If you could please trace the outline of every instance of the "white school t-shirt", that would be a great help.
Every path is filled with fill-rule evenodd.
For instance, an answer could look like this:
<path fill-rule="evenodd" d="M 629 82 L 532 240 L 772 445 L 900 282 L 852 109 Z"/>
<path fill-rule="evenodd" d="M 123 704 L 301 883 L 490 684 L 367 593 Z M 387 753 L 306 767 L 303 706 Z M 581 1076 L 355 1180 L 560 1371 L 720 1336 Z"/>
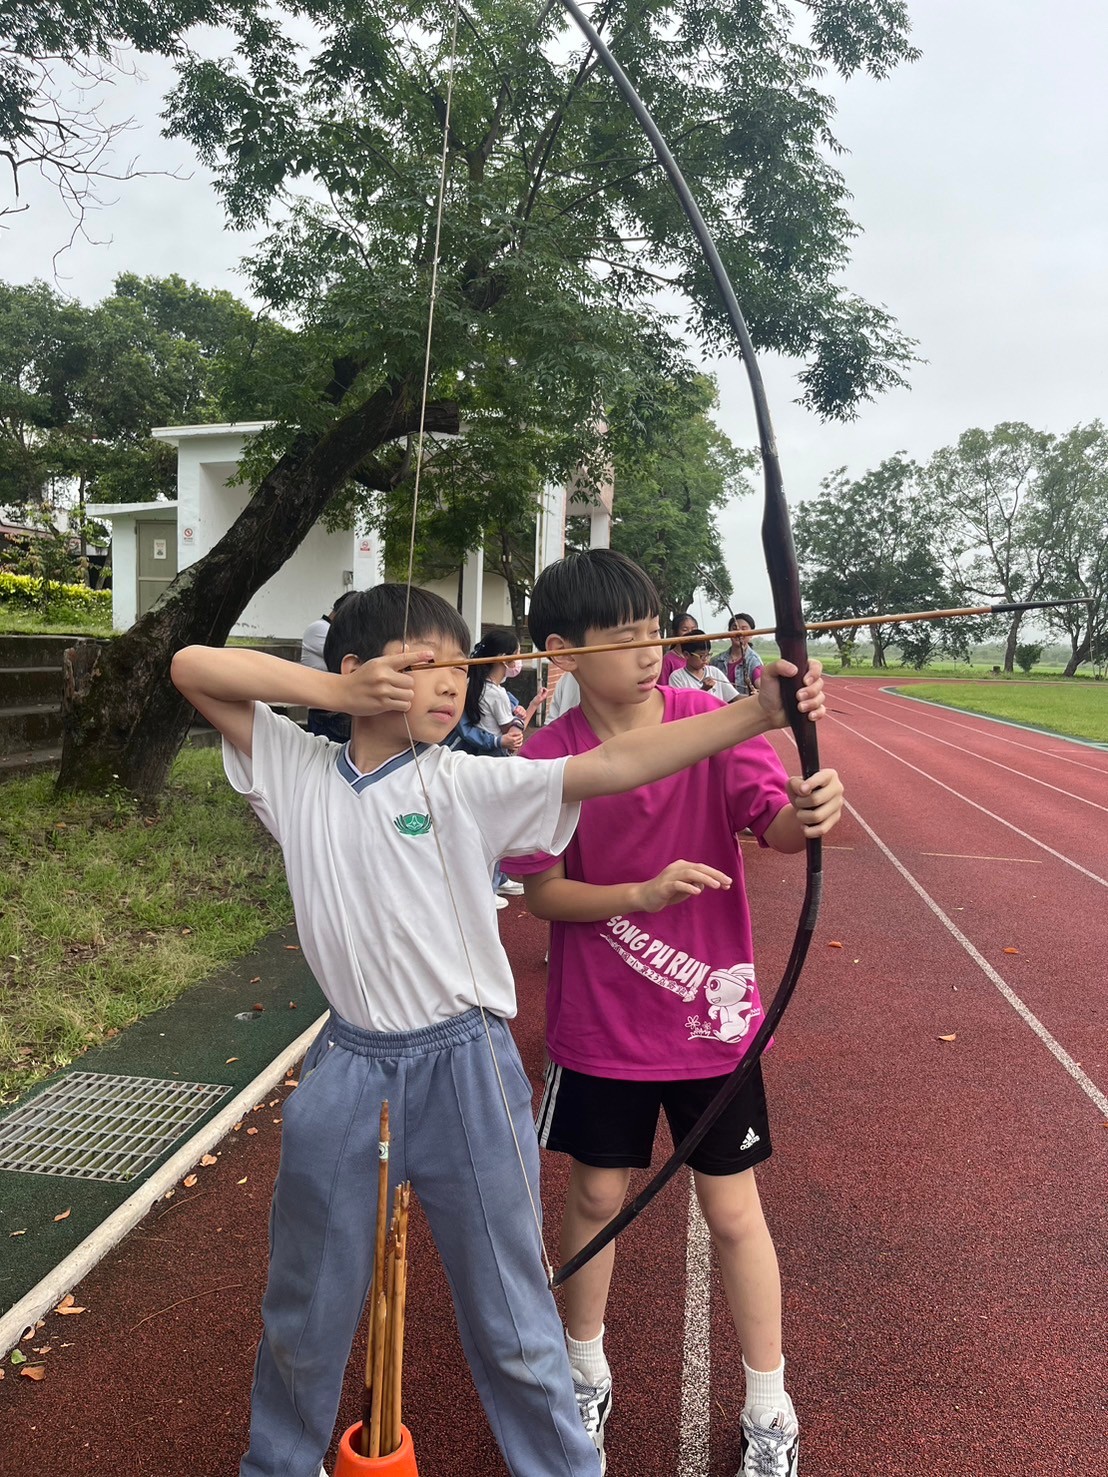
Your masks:
<path fill-rule="evenodd" d="M 417 746 L 419 772 L 410 750 L 399 754 L 366 776 L 357 772 L 346 747 L 310 734 L 255 702 L 252 761 L 223 740 L 224 767 L 231 785 L 244 796 L 282 848 L 303 954 L 334 1010 L 354 1025 L 374 1031 L 402 1032 L 454 1017 L 478 1004 L 507 1019 L 516 1013 L 515 985 L 497 927 L 492 878 L 497 859 L 510 852 L 539 851 L 560 854 L 572 837 L 581 807 L 561 802 L 564 759 L 544 764 L 500 764 L 438 746 Z M 439 847 L 450 879 L 446 885 Z"/>
<path fill-rule="evenodd" d="M 501 734 L 513 718 L 516 702 L 512 694 L 502 686 L 487 680 L 481 692 L 479 726 L 488 732 Z"/>
<path fill-rule="evenodd" d="M 721 669 L 712 665 L 707 665 L 698 677 L 689 672 L 687 668 L 682 667 L 670 674 L 668 685 L 675 688 L 690 688 L 709 692 L 728 704 L 740 695 Z M 714 678 L 714 686 L 709 689 L 703 688 L 703 677 Z"/>

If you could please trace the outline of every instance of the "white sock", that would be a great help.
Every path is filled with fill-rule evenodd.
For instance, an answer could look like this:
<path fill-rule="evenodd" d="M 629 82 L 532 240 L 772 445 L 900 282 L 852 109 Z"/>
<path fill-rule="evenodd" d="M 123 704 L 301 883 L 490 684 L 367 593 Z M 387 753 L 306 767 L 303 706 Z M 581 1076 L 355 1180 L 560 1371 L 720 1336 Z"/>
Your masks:
<path fill-rule="evenodd" d="M 598 1386 L 611 1378 L 610 1370 L 603 1349 L 604 1325 L 595 1338 L 585 1341 L 574 1340 L 566 1333 L 566 1342 L 569 1360 L 578 1383 Z"/>
<path fill-rule="evenodd" d="M 746 1380 L 746 1392 L 743 1412 L 749 1415 L 752 1411 L 787 1412 L 790 1407 L 784 1384 L 784 1373 L 785 1363 L 783 1357 L 775 1371 L 760 1371 L 750 1368 L 744 1357 L 743 1364 Z"/>

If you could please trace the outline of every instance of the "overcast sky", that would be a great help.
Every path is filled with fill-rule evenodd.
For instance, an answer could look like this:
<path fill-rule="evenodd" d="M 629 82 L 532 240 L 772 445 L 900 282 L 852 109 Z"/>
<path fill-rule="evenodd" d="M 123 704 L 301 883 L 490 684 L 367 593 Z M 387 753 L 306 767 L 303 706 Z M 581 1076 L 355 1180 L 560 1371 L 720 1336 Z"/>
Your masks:
<path fill-rule="evenodd" d="M 922 460 L 969 428 L 1016 419 L 1055 433 L 1108 414 L 1108 83 L 1108 5 L 1091 0 L 909 0 L 921 60 L 879 83 L 859 78 L 840 88 L 837 135 L 849 152 L 839 163 L 853 197 L 853 215 L 862 228 L 845 281 L 853 291 L 890 309 L 927 362 L 912 368 L 910 389 L 885 395 L 848 426 L 825 425 L 798 407 L 794 367 L 770 357 L 763 364 L 790 501 L 815 493 L 823 476 L 844 464 L 857 476 L 899 450 Z M 119 271 L 181 276 L 246 295 L 234 268 L 247 243 L 226 231 L 210 181 L 183 144 L 159 139 L 157 114 L 172 73 L 161 63 L 145 62 L 143 86 L 119 86 L 112 106 L 140 122 L 128 145 L 143 167 L 178 170 L 189 179 L 151 178 L 114 187 L 115 202 L 92 220 L 91 233 L 107 244 L 76 243 L 59 261 L 58 286 L 89 303 L 106 295 Z M 51 275 L 51 253 L 69 236 L 66 218 L 48 192 L 32 186 L 29 213 L 9 218 L 0 239 L 0 277 L 16 283 Z M 773 624 L 759 538 L 760 492 L 723 515 L 725 552 L 735 586 L 734 604 Z M 751 445 L 755 434 L 742 370 L 735 362 L 712 363 L 722 388 L 721 422 L 734 440 Z"/>

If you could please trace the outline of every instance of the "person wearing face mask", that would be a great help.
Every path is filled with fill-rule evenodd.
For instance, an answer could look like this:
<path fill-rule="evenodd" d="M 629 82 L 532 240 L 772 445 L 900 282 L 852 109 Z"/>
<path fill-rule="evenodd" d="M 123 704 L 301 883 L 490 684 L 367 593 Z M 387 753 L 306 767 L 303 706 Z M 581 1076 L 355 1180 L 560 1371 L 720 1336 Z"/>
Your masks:
<path fill-rule="evenodd" d="M 465 709 L 458 728 L 464 733 L 475 728 L 493 737 L 499 748 L 480 748 L 471 740 L 466 745 L 472 753 L 487 752 L 491 757 L 512 755 L 518 752 L 527 726 L 547 694 L 541 690 L 526 708 L 516 704 L 512 695 L 504 686 L 505 681 L 520 674 L 523 665 L 519 658 L 519 642 L 514 632 L 505 628 L 494 628 L 478 642 L 471 654 L 474 658 L 502 658 L 486 666 L 469 667 Z M 509 896 L 520 896 L 524 890 L 521 884 L 508 878 L 498 870 L 494 878 L 498 909 L 504 907 Z"/>

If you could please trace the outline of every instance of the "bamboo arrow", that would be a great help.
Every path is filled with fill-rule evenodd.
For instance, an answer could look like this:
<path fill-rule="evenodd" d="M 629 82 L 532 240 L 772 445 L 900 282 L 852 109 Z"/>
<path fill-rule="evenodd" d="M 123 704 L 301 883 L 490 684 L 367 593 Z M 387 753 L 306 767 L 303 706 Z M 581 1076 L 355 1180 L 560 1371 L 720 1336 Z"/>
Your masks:
<path fill-rule="evenodd" d="M 1069 605 L 1095 603 L 1089 597 L 1022 603 L 998 603 L 984 606 L 866 616 L 810 623 L 805 626 L 806 632 L 821 632 L 881 625 L 977 616 L 1006 614 Z M 678 637 L 658 637 L 643 641 L 600 644 L 517 653 L 513 660 L 532 661 L 547 658 L 557 660 L 564 657 L 654 647 L 679 646 L 731 639 L 736 633 L 730 630 L 717 633 L 700 633 Z M 424 670 L 461 666 L 471 667 L 504 663 L 504 656 L 498 656 L 412 665 L 417 669 Z M 767 627 L 741 632 L 748 637 L 775 634 L 775 628 Z"/>

